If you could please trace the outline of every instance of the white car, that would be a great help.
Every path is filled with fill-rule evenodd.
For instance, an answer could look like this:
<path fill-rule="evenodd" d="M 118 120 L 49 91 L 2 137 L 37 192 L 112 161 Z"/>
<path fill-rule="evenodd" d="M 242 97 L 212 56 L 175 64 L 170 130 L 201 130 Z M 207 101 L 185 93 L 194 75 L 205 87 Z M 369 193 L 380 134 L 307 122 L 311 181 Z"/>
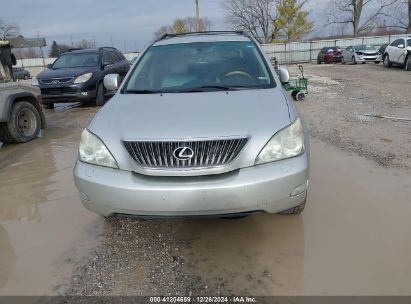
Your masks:
<path fill-rule="evenodd" d="M 377 49 L 371 46 L 367 45 L 353 45 L 355 46 L 350 46 L 343 50 L 342 56 L 342 64 L 348 63 L 352 63 L 356 64 L 360 62 L 364 64 L 367 62 L 374 62 L 377 64 L 381 62 L 382 60 L 381 55 Z"/>
<path fill-rule="evenodd" d="M 390 44 L 386 47 L 384 55 L 384 67 L 391 67 L 394 63 L 403 66 L 407 71 L 411 70 L 410 53 L 411 55 L 411 37 L 400 38 L 395 40 Z"/>

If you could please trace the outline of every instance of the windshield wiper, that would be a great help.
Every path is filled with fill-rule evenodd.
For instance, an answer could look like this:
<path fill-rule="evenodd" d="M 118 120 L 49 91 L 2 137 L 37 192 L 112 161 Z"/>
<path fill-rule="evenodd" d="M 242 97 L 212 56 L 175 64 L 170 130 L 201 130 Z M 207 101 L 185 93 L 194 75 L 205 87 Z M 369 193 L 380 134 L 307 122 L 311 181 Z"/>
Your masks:
<path fill-rule="evenodd" d="M 242 88 L 244 87 L 236 86 L 237 87 L 231 86 L 232 87 L 228 86 L 212 85 L 206 85 L 204 86 L 196 87 L 185 90 L 178 91 L 181 92 L 200 92 L 207 91 L 215 89 L 215 90 L 230 91 L 237 90 Z"/>
<path fill-rule="evenodd" d="M 144 89 L 142 90 L 124 90 L 123 93 L 128 94 L 153 94 L 162 93 L 161 91 L 157 91 Z"/>

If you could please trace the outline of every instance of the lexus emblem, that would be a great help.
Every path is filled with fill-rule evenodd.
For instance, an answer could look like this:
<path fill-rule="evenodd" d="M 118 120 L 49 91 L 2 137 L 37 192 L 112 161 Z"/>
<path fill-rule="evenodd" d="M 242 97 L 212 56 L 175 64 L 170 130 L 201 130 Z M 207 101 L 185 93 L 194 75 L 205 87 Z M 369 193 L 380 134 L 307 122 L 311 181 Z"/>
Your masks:
<path fill-rule="evenodd" d="M 179 160 L 184 161 L 191 159 L 194 155 L 194 151 L 189 147 L 179 147 L 173 151 L 173 157 Z"/>
<path fill-rule="evenodd" d="M 60 82 L 58 80 L 54 80 L 50 83 L 54 84 L 58 84 Z"/>

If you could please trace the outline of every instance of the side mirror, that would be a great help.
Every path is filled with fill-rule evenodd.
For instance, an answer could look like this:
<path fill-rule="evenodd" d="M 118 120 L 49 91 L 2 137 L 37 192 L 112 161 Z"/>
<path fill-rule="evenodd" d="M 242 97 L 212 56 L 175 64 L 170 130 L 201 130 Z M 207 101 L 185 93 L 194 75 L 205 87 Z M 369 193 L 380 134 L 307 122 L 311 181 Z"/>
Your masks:
<path fill-rule="evenodd" d="M 405 45 L 402 44 L 398 45 L 398 48 L 404 48 L 404 46 Z"/>
<path fill-rule="evenodd" d="M 103 84 L 104 82 L 104 87 L 109 90 L 117 90 L 119 87 L 120 82 L 119 75 L 119 74 L 109 74 L 105 76 L 104 79 Z"/>
<path fill-rule="evenodd" d="M 52 64 L 48 64 L 46 65 L 47 69 L 51 69 L 53 65 Z"/>
<path fill-rule="evenodd" d="M 290 78 L 290 74 L 287 68 L 285 67 L 280 67 L 279 70 L 279 75 L 280 81 L 282 84 L 287 83 L 289 82 Z"/>

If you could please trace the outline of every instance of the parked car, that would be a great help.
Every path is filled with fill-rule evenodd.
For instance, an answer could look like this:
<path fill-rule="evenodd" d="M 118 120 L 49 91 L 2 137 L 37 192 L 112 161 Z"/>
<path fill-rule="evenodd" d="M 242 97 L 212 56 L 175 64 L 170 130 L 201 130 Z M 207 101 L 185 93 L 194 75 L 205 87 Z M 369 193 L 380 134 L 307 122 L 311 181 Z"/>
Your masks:
<path fill-rule="evenodd" d="M 27 79 L 31 78 L 29 71 L 26 70 L 26 69 L 19 67 L 14 67 L 13 70 L 13 74 L 15 79 L 23 79 L 27 80 Z"/>
<path fill-rule="evenodd" d="M 375 48 L 371 46 L 367 45 L 356 45 L 354 46 L 350 46 L 343 50 L 342 55 L 343 55 L 342 62 L 343 64 L 348 63 L 353 63 L 355 64 L 360 63 L 364 64 L 367 62 L 374 62 L 378 64 L 382 61 L 382 57 L 378 50 Z"/>
<path fill-rule="evenodd" d="M 400 65 L 404 67 L 407 71 L 411 70 L 411 62 L 410 58 L 411 50 L 411 37 L 400 38 L 395 40 L 390 44 L 386 47 L 384 55 L 384 67 L 390 67 L 394 64 Z"/>
<path fill-rule="evenodd" d="M 65 102 L 82 102 L 95 101 L 96 106 L 102 106 L 105 102 L 105 97 L 106 91 L 103 85 L 103 79 L 105 75 L 112 73 L 116 73 L 120 75 L 120 80 L 124 77 L 130 68 L 130 64 L 120 51 L 114 48 L 108 47 L 102 47 L 98 49 L 89 49 L 73 50 L 63 54 L 58 57 L 53 64 L 48 65 L 48 69 L 37 75 L 32 83 L 40 88 L 44 105 L 48 108 L 54 108 L 54 103 Z"/>
<path fill-rule="evenodd" d="M 296 214 L 304 209 L 308 184 L 309 156 L 308 136 L 293 102 L 283 89 L 273 67 L 264 56 L 261 48 L 252 37 L 242 32 L 206 32 L 180 35 L 165 35 L 147 48 L 121 85 L 117 74 L 106 75 L 104 82 L 107 89 L 118 91 L 97 114 L 90 125 L 83 131 L 79 148 L 79 157 L 74 170 L 75 183 L 80 193 L 80 197 L 87 208 L 105 216 L 116 215 L 128 215 L 146 217 L 189 216 L 200 216 L 238 217 L 258 212 Z"/>
<path fill-rule="evenodd" d="M 336 46 L 337 47 L 325 47 L 321 49 L 317 57 L 317 63 L 320 64 L 323 62 L 326 63 L 330 63 L 341 62 L 342 58 L 342 53 L 340 48 Z"/>

